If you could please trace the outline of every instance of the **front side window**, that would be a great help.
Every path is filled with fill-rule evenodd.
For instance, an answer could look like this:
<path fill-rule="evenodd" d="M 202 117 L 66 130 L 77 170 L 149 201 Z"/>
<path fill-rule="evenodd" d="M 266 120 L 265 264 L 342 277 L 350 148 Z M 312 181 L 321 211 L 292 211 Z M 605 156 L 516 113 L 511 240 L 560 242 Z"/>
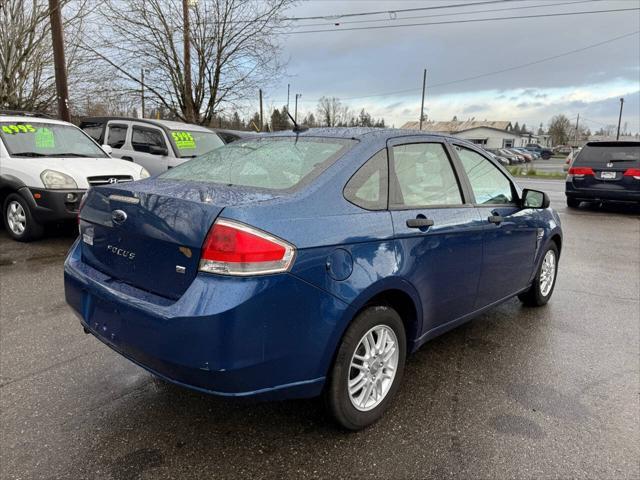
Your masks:
<path fill-rule="evenodd" d="M 161 131 L 156 129 L 136 126 L 133 126 L 131 143 L 134 150 L 139 152 L 150 153 L 153 148 L 161 149 L 162 148 L 166 149 L 166 144 Z"/>
<path fill-rule="evenodd" d="M 443 145 L 439 143 L 419 143 L 393 147 L 393 171 L 397 185 L 389 205 L 399 208 L 412 208 L 445 205 L 459 205 L 463 204 L 460 188 L 450 161 Z"/>
<path fill-rule="evenodd" d="M 106 154 L 100 149 L 90 137 L 77 127 L 65 124 L 27 121 L 20 121 L 16 122 L 0 122 L 0 136 L 11 157 L 78 157 L 105 158 Z"/>
<path fill-rule="evenodd" d="M 384 149 L 377 153 L 364 164 L 351 178 L 347 183 L 344 190 L 344 195 L 347 200 L 367 210 L 383 210 L 387 208 L 388 190 L 388 172 L 387 151 Z"/>
<path fill-rule="evenodd" d="M 159 176 L 158 179 L 166 179 L 203 182 L 233 186 L 253 187 L 270 190 L 291 190 L 311 181 L 330 165 L 354 144 L 353 140 L 329 138 L 307 138 L 281 137 L 238 141 L 220 147 L 171 169 Z"/>
<path fill-rule="evenodd" d="M 475 198 L 477 204 L 508 204 L 513 203 L 514 198 L 513 189 L 510 181 L 493 163 L 476 152 L 459 146 L 455 146 L 456 151 L 461 161 L 471 185 Z"/>
<path fill-rule="evenodd" d="M 128 128 L 127 125 L 110 124 L 108 128 L 108 133 L 107 144 L 113 148 L 118 149 L 122 148 L 126 141 L 127 132 Z"/>

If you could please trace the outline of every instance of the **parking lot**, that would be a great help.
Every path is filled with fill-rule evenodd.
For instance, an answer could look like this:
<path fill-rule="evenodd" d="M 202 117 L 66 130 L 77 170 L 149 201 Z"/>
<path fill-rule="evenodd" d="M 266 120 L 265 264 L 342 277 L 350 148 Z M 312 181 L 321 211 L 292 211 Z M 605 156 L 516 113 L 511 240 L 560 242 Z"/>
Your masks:
<path fill-rule="evenodd" d="M 85 333 L 64 302 L 62 264 L 75 232 L 59 233 L 29 245 L 11 241 L 3 230 L 0 234 L 1 353 L 0 398 L 2 438 L 1 476 L 8 479 L 55 478 L 141 479 L 162 478 L 317 478 L 321 477 L 384 478 L 636 478 L 640 476 L 639 330 L 640 308 L 640 212 L 620 208 L 567 210 L 564 201 L 563 181 L 538 180 L 523 183 L 548 192 L 562 219 L 565 237 L 556 291 L 549 305 L 540 309 L 527 309 L 514 299 L 431 342 L 409 359 L 399 396 L 382 421 L 359 433 L 346 433 L 335 428 L 322 413 L 319 400 L 255 403 L 210 397 L 158 381 Z"/>

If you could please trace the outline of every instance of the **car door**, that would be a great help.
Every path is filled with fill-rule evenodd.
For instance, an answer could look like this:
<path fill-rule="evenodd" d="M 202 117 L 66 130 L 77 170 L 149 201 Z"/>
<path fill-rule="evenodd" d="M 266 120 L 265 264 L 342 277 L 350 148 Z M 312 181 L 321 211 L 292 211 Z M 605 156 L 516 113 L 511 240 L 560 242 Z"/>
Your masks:
<path fill-rule="evenodd" d="M 527 286 L 532 271 L 537 241 L 537 230 L 531 219 L 531 209 L 521 209 L 517 188 L 501 168 L 477 151 L 469 147 L 454 143 L 453 149 L 460 162 L 474 198 L 474 203 L 484 221 L 483 248 L 483 264 L 476 306 L 480 308 L 498 301 L 519 291 Z"/>
<path fill-rule="evenodd" d="M 112 148 L 111 156 L 115 158 L 119 158 L 132 161 L 133 160 L 130 156 L 130 152 L 127 151 L 127 139 L 129 132 L 129 123 L 120 121 L 114 122 L 109 121 L 106 127 L 104 143 L 108 145 Z"/>
<path fill-rule="evenodd" d="M 421 298 L 423 313 L 423 333 L 473 312 L 482 262 L 482 224 L 477 210 L 467 198 L 464 187 L 459 181 L 454 159 L 446 143 L 436 137 L 431 142 L 422 137 L 394 138 L 388 142 L 390 166 L 389 203 L 394 229 L 396 255 L 401 276 L 408 279 L 416 288 Z"/>
<path fill-rule="evenodd" d="M 169 151 L 167 142 L 164 134 L 160 128 L 133 123 L 132 127 L 131 138 L 131 146 L 133 150 L 133 158 L 135 162 L 141 165 L 152 175 L 165 172 L 169 167 Z"/>

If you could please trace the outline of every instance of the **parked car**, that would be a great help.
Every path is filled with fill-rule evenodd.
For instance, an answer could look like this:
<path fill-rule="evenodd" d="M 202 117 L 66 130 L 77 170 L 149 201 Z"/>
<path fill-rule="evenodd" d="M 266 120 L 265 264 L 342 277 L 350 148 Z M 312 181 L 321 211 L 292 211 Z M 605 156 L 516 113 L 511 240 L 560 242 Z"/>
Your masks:
<path fill-rule="evenodd" d="M 211 128 L 223 141 L 226 144 L 233 142 L 240 139 L 254 138 L 260 135 L 260 134 L 256 132 L 235 130 L 216 128 Z"/>
<path fill-rule="evenodd" d="M 534 155 L 523 148 L 516 147 L 512 147 L 510 150 L 515 152 L 519 154 L 524 157 L 526 163 L 527 162 L 528 163 L 533 161 L 534 159 Z"/>
<path fill-rule="evenodd" d="M 550 159 L 553 154 L 552 150 L 543 147 L 538 144 L 530 143 L 525 146 L 528 151 L 537 153 L 542 159 L 546 160 Z"/>
<path fill-rule="evenodd" d="M 629 202 L 640 204 L 640 142 L 628 141 L 608 141 L 604 142 L 588 142 L 576 157 L 568 171 L 565 193 L 568 206 L 574 208 L 578 207 L 582 201 L 609 202 Z"/>
<path fill-rule="evenodd" d="M 122 117 L 87 117 L 82 120 L 79 126 L 100 144 L 114 157 L 132 161 L 143 166 L 153 175 L 163 172 L 199 155 L 206 153 L 223 145 L 223 140 L 214 132 L 207 128 L 197 125 L 164 120 L 141 119 Z"/>
<path fill-rule="evenodd" d="M 571 153 L 571 152 L 574 148 L 568 145 L 560 145 L 552 147 L 552 151 L 555 153 L 565 155 Z"/>
<path fill-rule="evenodd" d="M 510 164 L 515 164 L 524 163 L 524 157 L 520 155 L 505 148 L 501 149 L 498 149 L 499 154 L 504 157 L 508 159 L 512 163 Z"/>
<path fill-rule="evenodd" d="M 86 190 L 93 186 L 133 181 L 148 177 L 148 173 L 143 167 L 109 157 L 89 136 L 72 124 L 40 116 L 0 114 L 0 202 L 4 224 L 8 233 L 14 240 L 27 241 L 36 239 L 42 235 L 44 224 L 76 219 L 80 200 Z"/>
<path fill-rule="evenodd" d="M 80 213 L 80 235 L 65 261 L 65 296 L 86 331 L 151 373 L 183 386 L 218 395 L 277 399 L 325 395 L 330 412 L 343 427 L 358 430 L 379 419 L 399 388 L 407 355 L 429 340 L 516 295 L 527 305 L 547 304 L 553 292 L 562 242 L 560 220 L 544 192 L 520 188 L 506 170 L 475 145 L 457 138 L 385 129 L 334 128 L 272 134 L 227 145 L 143 182 L 91 189 Z"/>
<path fill-rule="evenodd" d="M 513 148 L 508 148 L 504 150 L 506 150 L 511 153 L 517 156 L 521 162 L 521 163 L 525 163 L 528 161 L 526 156 Z"/>
<path fill-rule="evenodd" d="M 511 165 L 511 162 L 512 163 L 510 159 L 499 154 L 497 149 L 484 149 L 487 154 L 503 165 Z"/>

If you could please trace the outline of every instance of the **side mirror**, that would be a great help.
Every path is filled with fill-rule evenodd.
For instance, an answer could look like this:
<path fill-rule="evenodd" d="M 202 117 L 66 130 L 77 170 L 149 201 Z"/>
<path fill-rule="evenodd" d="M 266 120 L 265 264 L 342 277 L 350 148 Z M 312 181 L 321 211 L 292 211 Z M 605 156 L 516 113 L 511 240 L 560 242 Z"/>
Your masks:
<path fill-rule="evenodd" d="M 548 195 L 544 192 L 536 190 L 528 189 L 524 189 L 522 195 L 522 207 L 527 208 L 544 209 L 548 208 L 550 204 L 550 200 Z"/>
<path fill-rule="evenodd" d="M 113 152 L 112 146 L 105 144 L 101 146 L 102 150 L 108 155 L 111 156 Z"/>
<path fill-rule="evenodd" d="M 168 151 L 167 148 L 163 147 L 153 146 L 153 145 L 149 147 L 149 153 L 153 155 L 159 155 L 164 156 L 168 155 Z"/>

